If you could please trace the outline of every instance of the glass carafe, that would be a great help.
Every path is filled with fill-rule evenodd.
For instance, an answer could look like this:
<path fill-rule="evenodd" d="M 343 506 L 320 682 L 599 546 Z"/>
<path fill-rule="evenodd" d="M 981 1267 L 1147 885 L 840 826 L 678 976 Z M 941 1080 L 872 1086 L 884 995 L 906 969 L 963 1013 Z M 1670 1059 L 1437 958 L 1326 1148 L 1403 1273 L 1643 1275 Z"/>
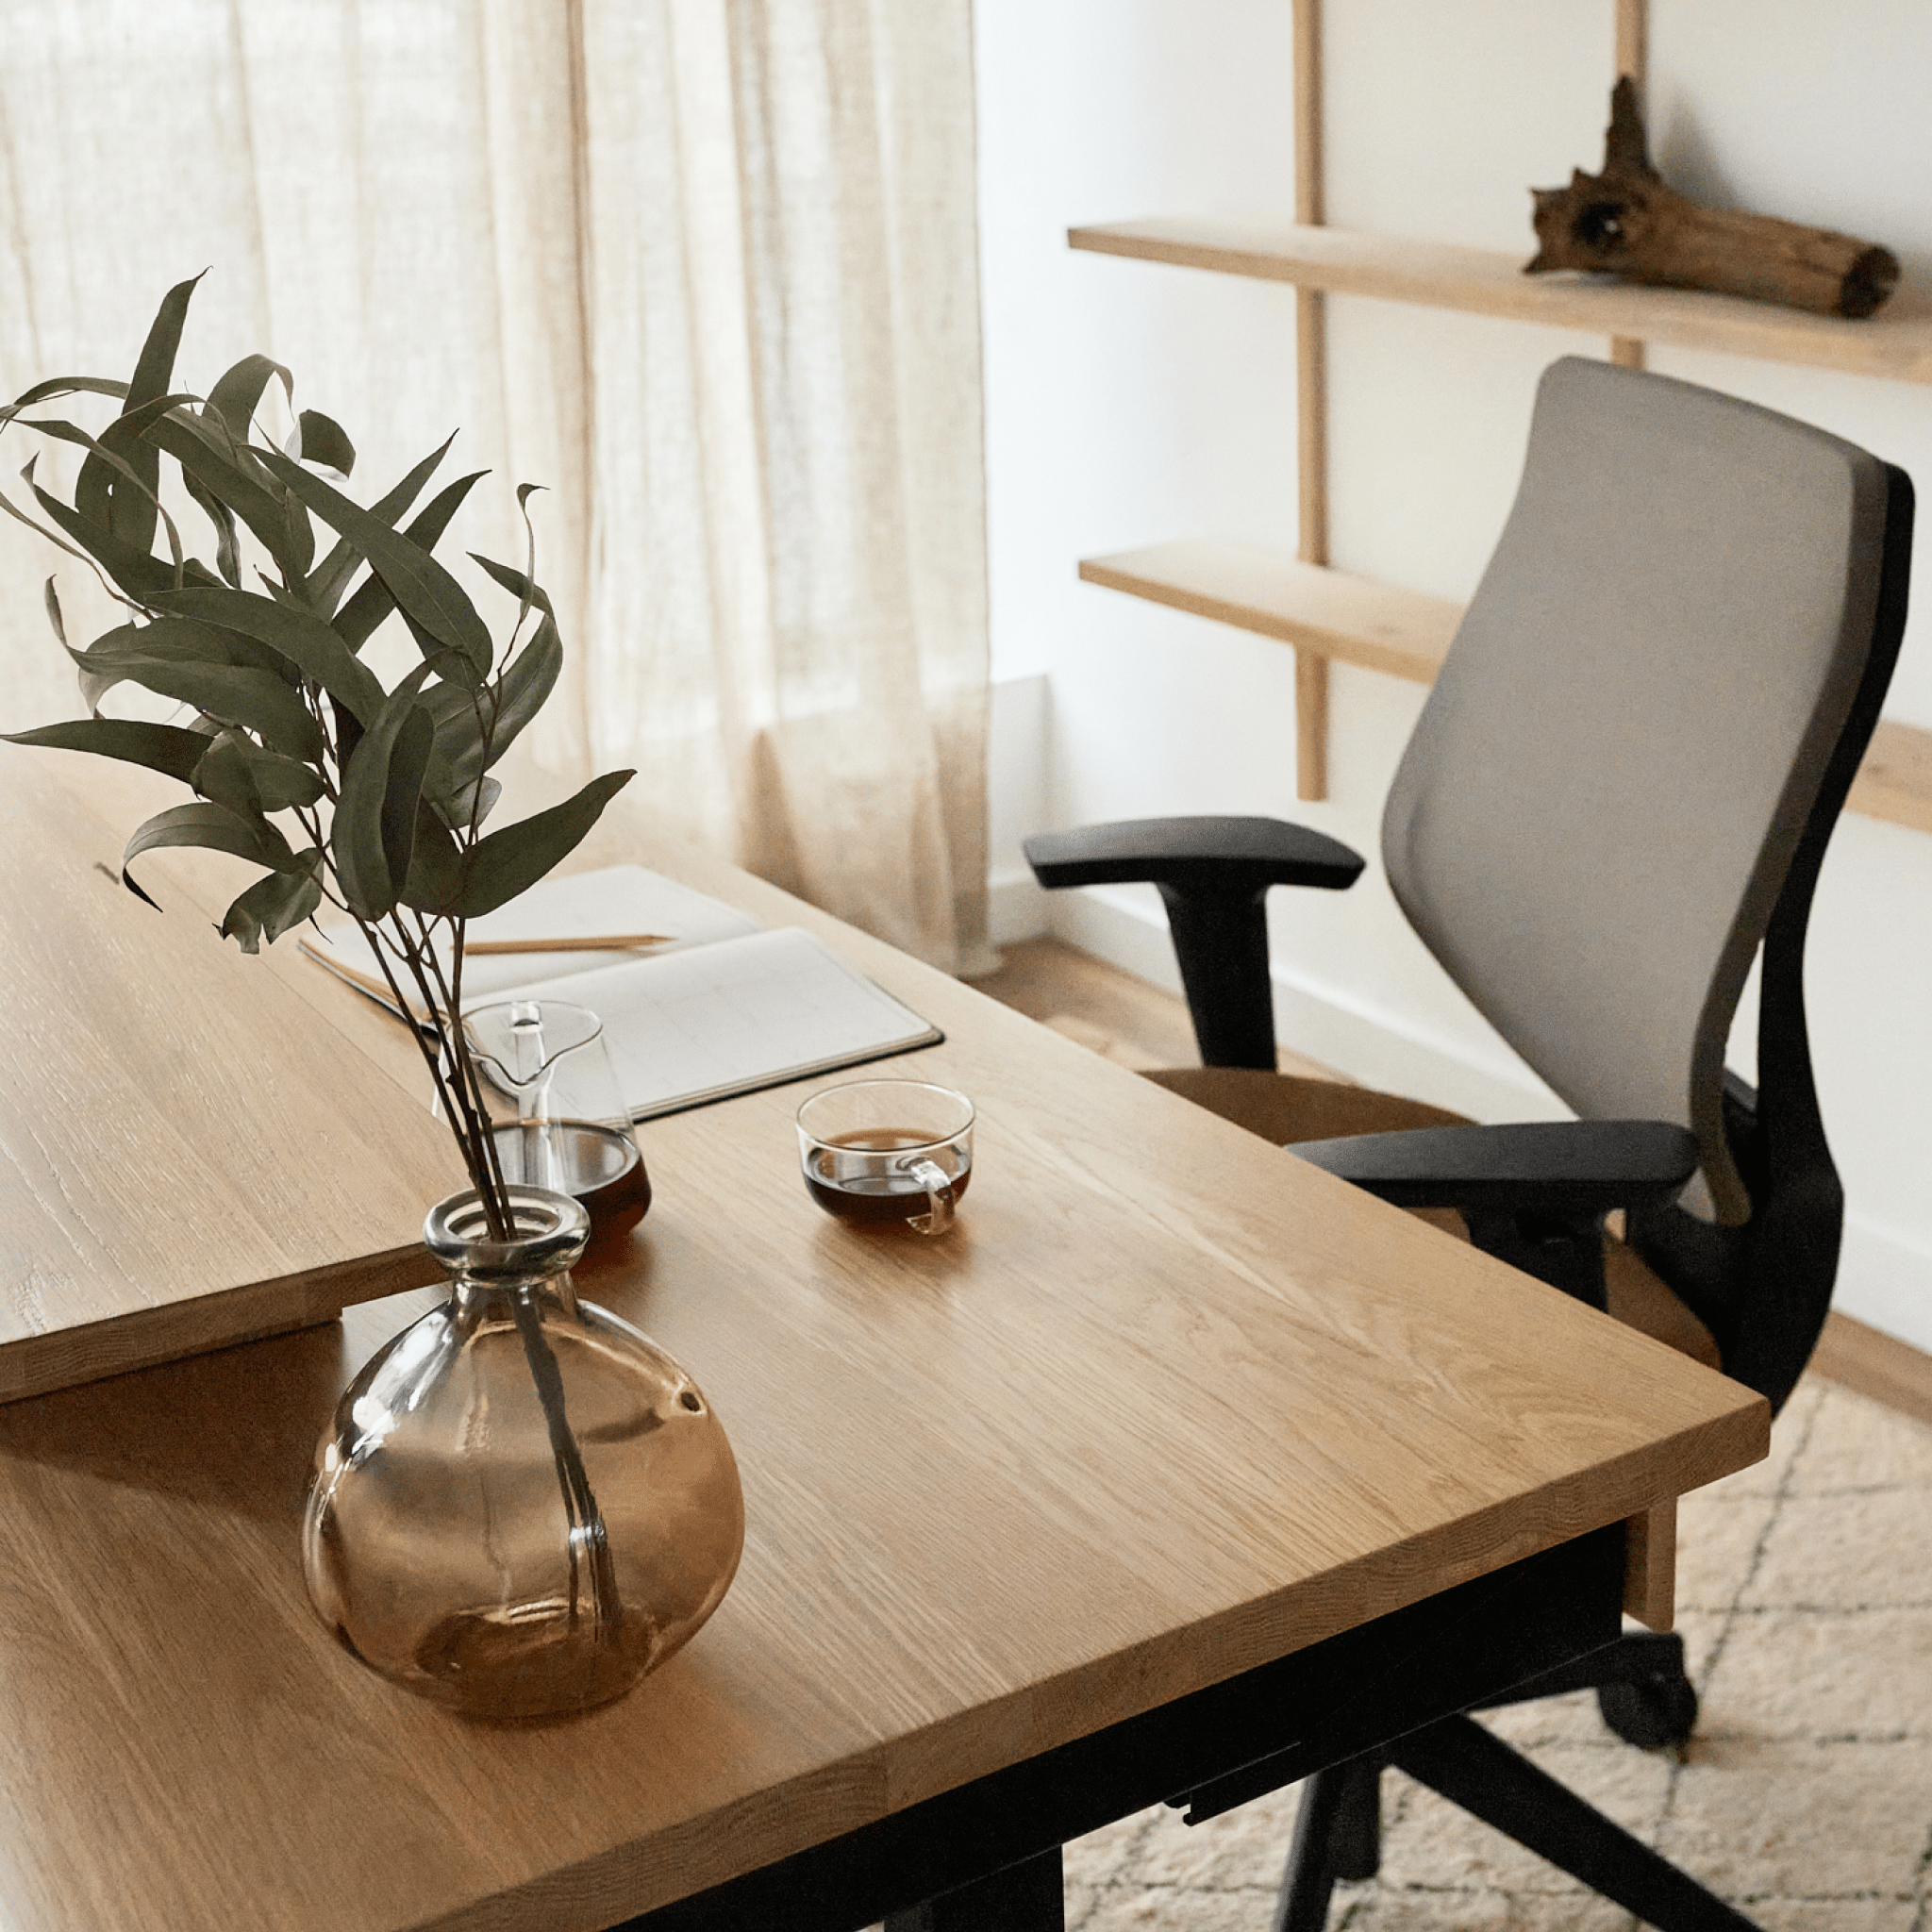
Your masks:
<path fill-rule="evenodd" d="M 737 1468 L 725 1434 L 703 1393 L 671 1357 L 617 1316 L 575 1298 L 569 1271 L 585 1247 L 589 1219 L 579 1202 L 543 1190 L 511 1187 L 516 1238 L 495 1241 L 475 1191 L 445 1200 L 426 1219 L 425 1241 L 452 1275 L 451 1298 L 380 1348 L 349 1386 L 319 1444 L 303 1530 L 305 1575 L 318 1614 L 363 1662 L 405 1688 L 478 1717 L 532 1717 L 587 1708 L 619 1695 L 691 1638 L 726 1592 L 741 1552 L 743 1515 Z"/>

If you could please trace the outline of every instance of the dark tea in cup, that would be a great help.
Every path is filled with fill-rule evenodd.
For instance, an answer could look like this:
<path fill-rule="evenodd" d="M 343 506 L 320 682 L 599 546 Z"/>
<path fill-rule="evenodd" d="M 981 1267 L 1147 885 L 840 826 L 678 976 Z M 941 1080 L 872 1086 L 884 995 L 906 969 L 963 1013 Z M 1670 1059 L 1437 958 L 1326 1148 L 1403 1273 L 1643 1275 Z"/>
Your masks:
<path fill-rule="evenodd" d="M 809 1193 L 823 1209 L 847 1223 L 871 1225 L 901 1224 L 925 1234 L 944 1233 L 971 1180 L 973 1108 L 963 1095 L 931 1083 L 884 1080 L 853 1083 L 811 1096 L 800 1108 L 797 1121 L 802 1172 Z"/>

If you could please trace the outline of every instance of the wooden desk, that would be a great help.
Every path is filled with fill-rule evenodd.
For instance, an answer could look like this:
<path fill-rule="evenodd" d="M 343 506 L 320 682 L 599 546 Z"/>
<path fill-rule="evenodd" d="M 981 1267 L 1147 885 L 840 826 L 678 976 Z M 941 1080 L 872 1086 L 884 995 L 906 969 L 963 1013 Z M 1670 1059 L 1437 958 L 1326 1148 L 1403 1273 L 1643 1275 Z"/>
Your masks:
<path fill-rule="evenodd" d="M 176 906 L 172 917 L 139 903 L 114 876 L 126 834 L 151 810 L 181 802 L 180 789 L 141 773 L 131 786 L 102 758 L 56 758 L 0 746 L 0 820 L 8 830 L 0 891 L 0 1402 L 330 1318 L 346 1303 L 395 1292 L 427 1279 L 420 1237 L 424 1203 L 464 1184 L 457 1150 L 414 1097 L 388 1091 L 290 989 L 219 937 L 215 926 L 251 869 L 219 858 L 192 874 L 203 896 L 184 905 L 165 862 L 149 876 Z"/>
<path fill-rule="evenodd" d="M 653 1124 L 641 1133 L 658 1201 L 621 1256 L 579 1283 L 670 1347 L 702 1382 L 732 1434 L 750 1525 L 739 1581 L 692 1645 L 620 1703 L 570 1724 L 470 1725 L 377 1681 L 325 1638 L 303 1597 L 296 1533 L 312 1441 L 352 1366 L 428 1297 L 374 1303 L 319 1328 L 0 1408 L 0 1921 L 23 1932 L 605 1927 L 845 1836 L 1640 1511 L 1760 1457 L 1769 1419 L 1757 1397 L 1246 1136 L 919 965 L 724 869 L 642 855 L 772 919 L 807 923 L 950 1036 L 892 1068 L 961 1086 L 980 1105 L 975 1185 L 945 1241 L 858 1237 L 816 1211 L 797 1181 L 791 1121 L 799 1092 L 781 1089 Z M 290 958 L 265 968 L 340 1018 L 350 1039 L 408 1080 L 408 1048 L 367 1006 Z"/>

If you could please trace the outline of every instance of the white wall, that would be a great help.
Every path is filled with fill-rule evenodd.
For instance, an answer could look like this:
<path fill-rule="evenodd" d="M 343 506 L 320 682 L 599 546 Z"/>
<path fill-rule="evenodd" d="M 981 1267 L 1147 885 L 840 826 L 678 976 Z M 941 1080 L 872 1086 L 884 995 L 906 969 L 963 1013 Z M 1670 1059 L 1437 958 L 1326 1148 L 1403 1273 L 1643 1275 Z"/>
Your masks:
<path fill-rule="evenodd" d="M 1191 536 L 1292 546 L 1294 526 L 1293 296 L 1290 289 L 1067 251 L 1069 225 L 1166 212 L 1292 214 L 1290 8 L 1276 0 L 978 0 L 983 276 L 995 675 L 1034 682 L 1007 709 L 1002 846 L 1032 827 L 1108 816 L 1214 810 L 1297 816 L 1374 855 L 1381 799 L 1423 695 L 1418 688 L 1338 666 L 1333 680 L 1330 800 L 1304 807 L 1294 799 L 1292 656 L 1279 645 L 1076 582 L 1078 557 Z M 1890 244 L 1920 290 L 1932 289 L 1931 9 L 1921 0 L 1652 0 L 1652 151 L 1670 180 L 1707 199 L 1841 228 Z M 1530 252 L 1527 192 L 1600 163 L 1611 66 L 1611 0 L 1328 0 L 1328 217 L 1340 224 Z M 1850 1203 L 1840 1307 L 1929 1349 L 1932 1345 L 1932 837 L 1851 817 L 1835 841 L 1815 912 L 1808 983 L 1822 1095 Z M 1458 599 L 1471 591 L 1515 487 L 1535 377 L 1557 354 L 1603 354 L 1602 340 L 1341 298 L 1330 306 L 1332 551 L 1338 566 Z M 1374 868 L 1352 893 L 1272 895 L 1283 1040 L 1361 1077 L 1499 1119 L 1557 1110 L 1408 935 Z M 1652 368 L 1724 388 L 1824 425 L 1909 468 L 1932 496 L 1932 391 L 1659 348 Z M 1065 935 L 1151 977 L 1172 979 L 1151 891 L 1059 896 L 1047 915 Z M 1889 710 L 1932 726 L 1932 591 L 1924 591 Z M 1008 880 L 1002 930 L 1024 926 L 1024 891 Z"/>

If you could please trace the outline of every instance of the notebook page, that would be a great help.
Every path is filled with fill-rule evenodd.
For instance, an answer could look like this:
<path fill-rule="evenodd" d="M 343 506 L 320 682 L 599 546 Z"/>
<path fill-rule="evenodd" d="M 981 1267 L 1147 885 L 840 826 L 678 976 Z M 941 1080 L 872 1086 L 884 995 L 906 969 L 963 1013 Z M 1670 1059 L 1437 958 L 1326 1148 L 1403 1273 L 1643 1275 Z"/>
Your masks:
<path fill-rule="evenodd" d="M 729 906 L 638 865 L 621 865 L 544 879 L 497 911 L 469 921 L 466 935 L 470 941 L 646 932 L 666 935 L 673 943 L 653 949 L 652 956 L 710 943 L 759 931 L 758 922 Z M 464 971 L 464 1005 L 498 997 L 529 982 L 576 976 L 641 955 L 589 952 L 466 956 Z M 342 923 L 301 936 L 300 948 L 319 963 L 342 970 L 358 984 L 382 985 L 378 965 L 357 927 Z M 445 947 L 442 970 L 450 970 Z"/>
<path fill-rule="evenodd" d="M 781 927 L 691 950 L 641 958 L 517 990 L 516 997 L 562 999 L 588 1007 L 603 1018 L 621 1090 L 637 1120 L 936 1041 L 941 1033 L 800 929 Z"/>

